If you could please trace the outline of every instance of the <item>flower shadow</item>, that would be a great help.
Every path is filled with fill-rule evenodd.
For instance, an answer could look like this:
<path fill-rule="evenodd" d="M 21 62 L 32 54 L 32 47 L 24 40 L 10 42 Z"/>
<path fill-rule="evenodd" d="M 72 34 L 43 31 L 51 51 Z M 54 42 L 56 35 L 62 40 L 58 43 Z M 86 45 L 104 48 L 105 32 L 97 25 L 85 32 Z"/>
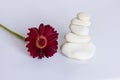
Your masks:
<path fill-rule="evenodd" d="M 15 37 L 12 41 L 12 43 L 16 50 L 17 50 L 22 54 L 26 56 L 29 56 L 28 51 L 27 53 L 26 42 L 22 40 L 20 40 L 20 39 Z"/>

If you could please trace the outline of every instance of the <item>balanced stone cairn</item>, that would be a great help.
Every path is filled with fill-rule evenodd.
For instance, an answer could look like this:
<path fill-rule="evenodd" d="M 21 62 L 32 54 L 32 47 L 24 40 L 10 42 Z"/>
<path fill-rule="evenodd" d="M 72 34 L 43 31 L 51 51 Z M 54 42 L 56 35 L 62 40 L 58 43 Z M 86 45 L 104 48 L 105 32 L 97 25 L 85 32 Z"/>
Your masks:
<path fill-rule="evenodd" d="M 71 32 L 70 32 L 65 35 L 65 40 L 67 41 L 63 44 L 61 49 L 63 54 L 69 58 L 71 58 L 81 60 L 86 60 L 91 59 L 94 55 L 95 50 L 95 46 L 91 41 L 91 36 L 89 34 L 89 26 L 91 25 L 90 18 L 90 17 L 87 13 L 81 12 L 82 13 L 78 13 L 76 18 L 72 19 L 71 23 L 69 27 L 70 27 Z"/>

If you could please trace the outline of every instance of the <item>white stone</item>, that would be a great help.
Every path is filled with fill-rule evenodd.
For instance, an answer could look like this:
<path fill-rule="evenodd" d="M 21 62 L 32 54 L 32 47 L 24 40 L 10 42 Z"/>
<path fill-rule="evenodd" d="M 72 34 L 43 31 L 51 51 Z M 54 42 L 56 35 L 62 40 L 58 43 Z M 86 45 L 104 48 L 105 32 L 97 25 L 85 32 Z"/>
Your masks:
<path fill-rule="evenodd" d="M 78 35 L 84 35 L 82 36 L 87 35 L 89 34 L 89 28 L 87 27 L 76 25 L 72 24 L 69 26 L 72 32 Z"/>
<path fill-rule="evenodd" d="M 77 14 L 77 18 L 80 20 L 87 21 L 91 18 L 90 17 L 87 13 L 81 12 Z"/>
<path fill-rule="evenodd" d="M 94 55 L 95 49 L 96 49 L 93 43 L 87 43 L 81 44 L 83 43 L 78 44 L 72 43 L 65 43 L 62 47 L 62 49 L 61 49 L 64 55 L 70 58 L 81 60 L 86 60 L 91 59 Z"/>
<path fill-rule="evenodd" d="M 83 21 L 76 18 L 75 18 L 73 19 L 72 19 L 71 23 L 76 25 L 85 26 L 90 26 L 91 24 L 91 22 L 89 21 Z"/>
<path fill-rule="evenodd" d="M 83 13 L 78 13 L 76 18 L 72 19 L 71 23 L 69 27 L 71 31 L 72 32 L 70 32 L 67 34 L 65 36 L 66 43 L 63 44 L 61 48 L 63 54 L 69 58 L 71 58 L 79 60 L 86 60 L 91 59 L 94 55 L 96 47 L 95 46 L 90 40 L 91 40 L 91 36 L 89 34 L 89 27 L 91 24 L 90 20 L 90 16 L 88 14 L 81 12 Z"/>
<path fill-rule="evenodd" d="M 67 42 L 76 43 L 88 43 L 91 39 L 92 38 L 88 35 L 84 36 L 80 36 L 70 32 L 65 35 L 65 39 Z"/>

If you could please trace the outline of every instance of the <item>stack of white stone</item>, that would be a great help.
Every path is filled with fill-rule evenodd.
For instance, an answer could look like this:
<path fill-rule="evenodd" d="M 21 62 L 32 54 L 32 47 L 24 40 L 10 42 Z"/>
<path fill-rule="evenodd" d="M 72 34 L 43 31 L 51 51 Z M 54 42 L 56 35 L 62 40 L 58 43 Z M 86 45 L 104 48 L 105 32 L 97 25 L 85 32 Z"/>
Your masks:
<path fill-rule="evenodd" d="M 95 48 L 94 44 L 91 42 L 91 36 L 89 34 L 89 27 L 91 24 L 90 20 L 90 16 L 88 14 L 81 12 L 82 13 L 78 13 L 76 18 L 72 19 L 70 26 L 70 30 L 72 31 L 65 35 L 66 44 L 65 42 L 62 47 L 62 51 L 64 55 L 70 58 L 81 60 L 85 60 L 90 59 L 94 56 Z"/>

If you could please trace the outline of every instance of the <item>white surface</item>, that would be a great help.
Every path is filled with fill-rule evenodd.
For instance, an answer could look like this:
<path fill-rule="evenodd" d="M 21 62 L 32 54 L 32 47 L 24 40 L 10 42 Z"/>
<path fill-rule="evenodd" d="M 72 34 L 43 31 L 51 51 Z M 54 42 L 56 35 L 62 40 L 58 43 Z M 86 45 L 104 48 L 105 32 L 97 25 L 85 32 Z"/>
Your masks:
<path fill-rule="evenodd" d="M 37 59 L 34 59 L 29 56 L 26 48 L 25 47 L 25 43 L 15 37 L 11 35 L 10 35 L 2 29 L 0 27 L 0 80 L 110 80 L 120 80 L 120 26 L 120 1 L 118 0 L 0 0 L 0 23 L 1 23 L 13 30 L 25 36 L 28 31 L 27 29 L 28 27 L 37 26 L 41 23 L 47 23 L 53 25 L 58 31 L 60 35 L 59 36 L 59 45 L 64 42 L 63 41 L 63 37 L 69 30 L 69 24 L 71 19 L 76 16 L 76 13 L 81 12 L 86 12 L 90 14 L 91 15 L 92 25 L 90 29 L 91 34 L 93 38 L 92 39 L 95 44 L 97 48 L 94 59 L 93 60 L 84 62 L 71 60 L 67 58 L 60 53 L 62 52 L 58 50 L 58 53 L 57 53 L 52 57 L 48 59 L 45 58 L 41 60 Z"/>

